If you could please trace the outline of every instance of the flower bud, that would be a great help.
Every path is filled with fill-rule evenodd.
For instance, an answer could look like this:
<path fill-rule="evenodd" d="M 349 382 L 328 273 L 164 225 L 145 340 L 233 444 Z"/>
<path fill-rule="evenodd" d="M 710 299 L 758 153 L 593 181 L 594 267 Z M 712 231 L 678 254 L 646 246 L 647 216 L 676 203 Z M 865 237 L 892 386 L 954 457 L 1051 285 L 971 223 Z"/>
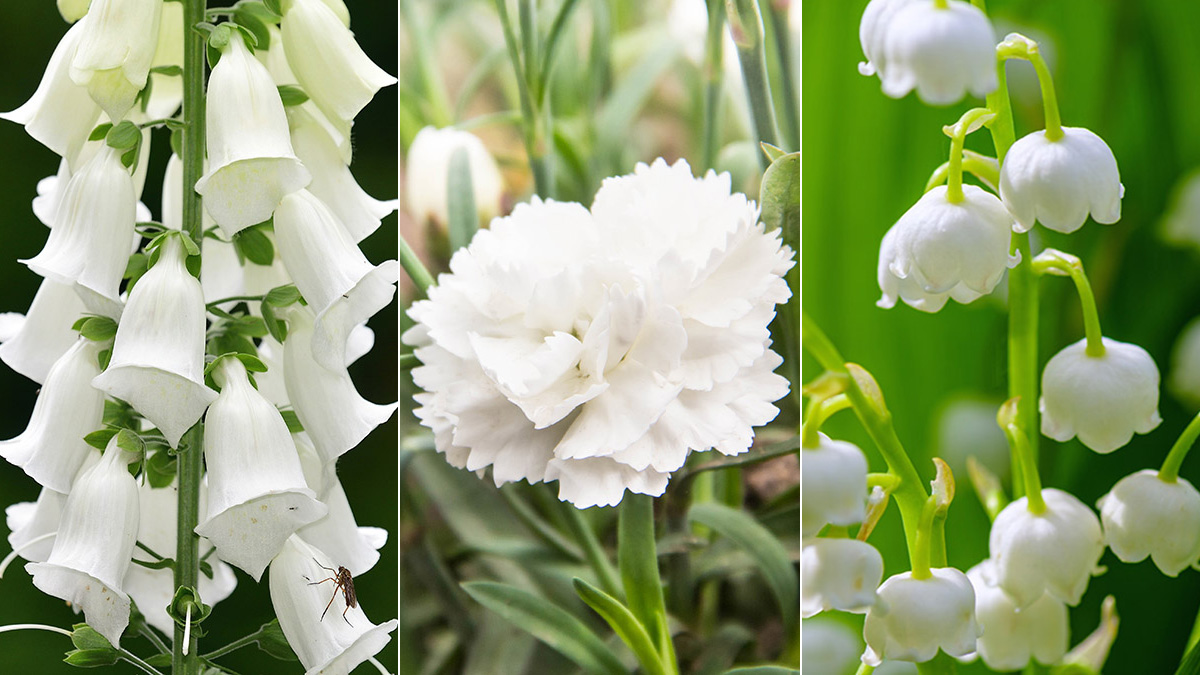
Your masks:
<path fill-rule="evenodd" d="M 1057 664 L 1067 651 L 1069 638 L 1069 625 L 1066 604 L 1045 593 L 1030 606 L 1020 610 L 1000 587 L 996 585 L 992 560 L 986 560 L 967 571 L 967 576 L 974 588 L 976 599 L 976 617 L 982 633 L 977 642 L 977 653 L 988 667 L 997 671 L 1023 670 L 1033 658 L 1043 665 Z"/>
<path fill-rule="evenodd" d="M 815 536 L 826 524 L 845 526 L 862 522 L 865 517 L 865 505 L 867 497 L 867 460 L 861 449 L 849 442 L 831 440 L 825 434 L 819 434 L 820 442 L 818 448 L 804 448 L 801 452 L 803 486 L 802 495 L 803 533 L 805 537 Z"/>
<path fill-rule="evenodd" d="M 822 611 L 832 609 L 864 614 L 876 601 L 876 590 L 883 576 L 883 561 L 878 551 L 868 543 L 854 539 L 832 538 L 814 538 L 805 541 L 801 558 L 802 590 L 802 618 L 808 618 Z"/>
<path fill-rule="evenodd" d="M 989 539 L 989 549 L 995 575 L 995 581 L 1022 611 L 1034 603 L 1044 592 L 1071 606 L 1078 604 L 1097 566 L 1105 545 L 1100 522 L 1095 513 L 1072 495 L 1057 489 L 1047 488 L 1041 492 L 1046 508 L 1041 514 L 1033 514 L 1028 507 L 1028 497 L 1023 497 L 1012 502 L 1000 512 L 993 523 Z"/>
<path fill-rule="evenodd" d="M 1016 231 L 1025 232 L 1032 228 L 1036 220 L 1052 230 L 1064 233 L 1073 232 L 1081 227 L 1090 214 L 1097 223 L 1110 224 L 1120 220 L 1120 203 L 1124 189 L 1120 182 L 1117 164 L 1112 152 L 1100 137 L 1085 128 L 1062 127 L 1063 137 L 1053 140 L 1047 139 L 1045 130 L 1032 132 L 1014 143 L 1004 158 L 1000 173 L 1000 196 L 1017 222 Z"/>
<path fill-rule="evenodd" d="M 501 213 L 503 205 L 503 181 L 495 161 L 480 139 L 469 132 L 448 128 L 424 127 L 417 133 L 409 147 L 405 167 L 405 195 L 409 213 L 422 223 L 432 221 L 445 227 L 449 223 L 448 206 L 448 174 L 452 157 L 457 150 L 464 149 L 467 154 L 475 205 L 481 223 L 485 223 Z"/>
<path fill-rule="evenodd" d="M 86 87 L 91 98 L 103 108 L 113 122 L 120 122 L 132 107 L 139 92 L 144 88 L 157 46 L 163 4 L 162 0 L 94 0 L 93 6 L 89 9 L 87 21 L 82 22 L 86 27 L 76 54 L 70 63 L 70 77 L 76 84 Z"/>
<path fill-rule="evenodd" d="M 882 31 L 883 56 L 875 65 L 878 69 L 884 93 L 892 98 L 902 98 L 915 88 L 921 100 L 932 105 L 948 105 L 959 101 L 967 91 L 981 98 L 994 91 L 998 85 L 995 50 L 996 40 L 991 24 L 984 12 L 962 0 L 950 0 L 947 8 L 940 7 L 931 0 L 915 0 L 896 10 Z"/>
<path fill-rule="evenodd" d="M 67 495 L 42 487 L 36 502 L 24 502 L 12 504 L 5 509 L 6 524 L 9 529 L 8 541 L 13 550 L 26 560 L 32 562 L 46 562 L 52 550 L 56 533 L 59 528 L 63 507 L 66 502 Z M 44 539 L 38 539 L 47 535 L 52 535 Z"/>
<path fill-rule="evenodd" d="M 1123 562 L 1137 563 L 1149 556 L 1163 573 L 1171 577 L 1200 560 L 1200 494 L 1190 482 L 1182 478 L 1169 482 L 1162 481 L 1155 470 L 1142 470 L 1121 479 L 1098 503 L 1107 544 Z"/>
<path fill-rule="evenodd" d="M 890 577 L 878 588 L 878 601 L 867 612 L 863 630 L 867 646 L 862 658 L 863 663 L 876 667 L 885 659 L 920 662 L 931 660 L 940 649 L 952 656 L 963 656 L 975 650 L 976 640 L 980 633 L 975 617 L 975 596 L 971 583 L 961 571 L 953 568 L 933 568 L 929 579 L 912 579 L 911 571 Z"/>
<path fill-rule="evenodd" d="M 0 345 L 0 359 L 15 371 L 40 384 L 44 384 L 53 364 L 75 344 L 79 334 L 71 328 L 76 320 L 86 312 L 86 308 L 72 286 L 45 279 L 40 286 L 18 331 Z"/>
<path fill-rule="evenodd" d="M 1158 406 L 1159 373 L 1154 361 L 1144 349 L 1136 345 L 1103 338 L 1105 354 L 1097 357 L 1086 354 L 1086 340 L 1081 340 L 1061 350 L 1046 364 L 1042 377 L 1042 394 L 1039 404 L 1042 434 L 1064 443 L 1076 435 L 1084 445 L 1101 454 L 1109 453 L 1127 444 L 1135 433 L 1146 434 L 1161 424 Z"/>

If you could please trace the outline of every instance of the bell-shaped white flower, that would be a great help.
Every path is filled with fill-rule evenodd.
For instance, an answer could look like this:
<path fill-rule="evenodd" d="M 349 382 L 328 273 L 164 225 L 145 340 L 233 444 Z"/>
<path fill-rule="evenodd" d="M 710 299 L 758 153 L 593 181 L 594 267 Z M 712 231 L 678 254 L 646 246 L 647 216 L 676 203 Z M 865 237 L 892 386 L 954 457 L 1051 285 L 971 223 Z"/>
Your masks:
<path fill-rule="evenodd" d="M 976 640 L 980 633 L 975 616 L 975 595 L 971 584 L 965 574 L 955 568 L 933 568 L 928 579 L 913 579 L 911 571 L 889 577 L 878 589 L 878 601 L 867 612 L 863 633 L 867 646 L 861 661 L 872 666 L 878 666 L 883 659 L 920 662 L 932 659 L 940 649 L 952 656 L 963 656 L 975 650 Z"/>
<path fill-rule="evenodd" d="M 1187 479 L 1179 478 L 1170 482 L 1162 480 L 1156 470 L 1143 470 L 1120 479 L 1108 494 L 1098 501 L 1106 542 L 1119 559 L 1128 563 L 1140 562 L 1149 556 L 1164 574 L 1171 577 L 1200 560 L 1200 493 Z"/>
<path fill-rule="evenodd" d="M 353 576 L 359 576 L 370 570 L 380 560 L 378 550 L 386 544 L 388 533 L 383 528 L 358 526 L 343 487 L 332 470 L 317 478 L 321 482 L 315 485 L 311 479 L 309 484 L 312 489 L 322 488 L 321 500 L 329 509 L 329 513 L 324 517 L 300 529 L 297 534 L 312 545 L 323 550 L 338 551 L 339 563 L 347 568 Z"/>
<path fill-rule="evenodd" d="M 56 222 L 42 251 L 32 259 L 22 261 L 35 273 L 63 284 L 74 284 L 89 309 L 111 316 L 120 305 L 119 286 L 128 262 L 134 230 L 137 199 L 133 180 L 128 170 L 121 164 L 119 152 L 106 146 L 73 175 L 65 188 L 59 204 Z"/>
<path fill-rule="evenodd" d="M 870 0 L 862 15 L 859 32 L 860 42 L 866 61 L 860 63 L 858 67 L 860 73 L 865 76 L 871 76 L 884 71 L 886 63 L 885 58 L 885 48 L 887 33 L 897 13 L 915 0 Z"/>
<path fill-rule="evenodd" d="M 74 58 L 88 22 L 84 20 L 77 23 L 68 30 L 54 51 L 40 83 L 32 97 L 20 107 L 10 112 L 0 114 L 1 118 L 23 125 L 29 135 L 68 161 L 73 161 L 97 123 L 101 110 L 88 94 L 87 89 L 76 84 L 70 77 L 70 63 Z"/>
<path fill-rule="evenodd" d="M 1171 353 L 1171 367 L 1167 380 L 1167 386 L 1174 396 L 1190 408 L 1200 407 L 1200 317 L 1189 322 L 1177 337 Z M 2 357 L 4 348 L 0 345 L 0 357 Z"/>
<path fill-rule="evenodd" d="M 196 183 L 195 190 L 204 197 L 204 206 L 227 236 L 268 219 L 284 196 L 307 185 L 311 179 L 310 173 L 295 155 L 289 137 L 286 114 L 275 83 L 266 69 L 249 51 L 240 32 L 232 30 L 230 39 L 210 77 L 207 98 L 206 125 L 209 171 Z"/>
<path fill-rule="evenodd" d="M 158 428 L 172 447 L 176 447 L 183 434 L 198 421 L 206 408 L 218 395 L 204 384 L 204 355 L 206 332 L 205 304 L 200 283 L 184 266 L 187 254 L 179 237 L 167 236 L 159 247 L 157 261 L 133 288 L 118 327 L 110 362 L 106 370 L 93 381 L 93 386 L 116 398 L 126 401 Z"/>
<path fill-rule="evenodd" d="M 358 45 L 349 29 L 332 9 L 321 0 L 287 0 L 283 5 L 284 15 L 281 24 L 282 41 L 289 65 L 305 91 L 329 117 L 344 120 L 353 120 L 380 88 L 397 83 L 396 79 L 374 64 Z"/>
<path fill-rule="evenodd" d="M 1072 495 L 1057 489 L 1047 488 L 1041 492 L 1046 509 L 1037 515 L 1029 510 L 1027 496 L 1013 501 L 1000 512 L 993 523 L 989 538 L 990 557 L 993 562 L 996 582 L 1021 610 L 1030 606 L 1045 592 L 1071 606 L 1078 604 L 1105 548 L 1100 521 L 1094 512 Z"/>
<path fill-rule="evenodd" d="M 977 621 L 982 631 L 977 643 L 977 654 L 989 668 L 999 671 L 1023 670 L 1033 658 L 1043 665 L 1058 663 L 1067 652 L 1069 639 L 1068 612 L 1065 603 L 1045 593 L 1031 605 L 1020 610 L 1000 587 L 996 585 L 992 560 L 985 560 L 968 571 L 967 576 L 974 588 L 976 599 L 975 611 Z"/>
<path fill-rule="evenodd" d="M 388 305 L 394 295 L 398 272 L 396 261 L 392 260 L 373 266 L 357 247 L 338 220 L 324 203 L 305 189 L 285 196 L 275 214 L 275 233 L 279 254 L 291 278 L 317 316 L 312 339 L 313 358 L 328 369 L 336 370 L 344 366 L 346 344 L 350 331 Z"/>
<path fill-rule="evenodd" d="M 882 58 L 879 71 L 884 93 L 893 98 L 902 98 L 915 88 L 922 101 L 935 105 L 946 105 L 958 102 L 967 91 L 981 98 L 994 91 L 998 85 L 995 49 L 996 39 L 990 22 L 984 12 L 962 0 L 950 0 L 947 7 L 941 7 L 933 0 L 914 0 L 896 12 L 884 30 Z"/>
<path fill-rule="evenodd" d="M 802 663 L 807 671 L 821 675 L 855 675 L 861 664 L 859 657 L 863 649 L 862 640 L 853 629 L 841 622 L 826 618 L 814 618 L 803 621 L 802 636 Z"/>
<path fill-rule="evenodd" d="M 1196 248 L 1200 248 L 1200 170 L 1193 170 L 1178 180 L 1172 189 L 1167 208 L 1162 217 L 1160 227 L 1163 238 L 1175 245 Z"/>
<path fill-rule="evenodd" d="M 102 426 L 104 394 L 91 386 L 91 381 L 100 371 L 97 358 L 104 345 L 81 337 L 51 368 L 37 398 L 26 430 L 15 438 L 0 442 L 0 456 L 22 469 L 39 484 L 65 494 L 69 492 L 77 472 L 92 449 L 82 438 Z"/>
<path fill-rule="evenodd" d="M 1081 227 L 1089 215 L 1098 223 L 1111 224 L 1119 221 L 1123 192 L 1116 160 L 1111 150 L 1099 136 L 1085 128 L 1061 127 L 1062 136 L 1051 141 L 1044 130 L 1030 133 L 1013 144 L 1004 158 L 1000 173 L 1000 196 L 1017 222 L 1014 230 L 1021 232 L 1030 230 L 1036 221 L 1053 230 L 1064 233 L 1073 232 Z"/>
<path fill-rule="evenodd" d="M 14 551 L 24 559 L 31 562 L 46 562 L 52 550 L 55 536 L 59 528 L 62 512 L 67 498 L 65 494 L 43 487 L 36 502 L 24 502 L 12 504 L 5 509 L 6 524 L 9 529 L 8 541 Z"/>
<path fill-rule="evenodd" d="M 91 0 L 57 0 L 56 4 L 60 14 L 66 22 L 71 23 L 77 22 L 87 14 L 89 6 Z"/>
<path fill-rule="evenodd" d="M 929 312 L 939 311 L 949 296 L 964 304 L 992 292 L 1006 270 L 1019 262 L 1019 256 L 1009 255 L 1009 247 L 1013 220 L 1001 201 L 993 195 L 976 186 L 962 185 L 963 201 L 949 201 L 947 186 L 938 186 L 926 193 L 898 220 L 884 237 L 880 252 L 878 279 L 883 296 L 877 303 L 881 308 L 892 308 L 899 298 L 916 309 Z"/>
<path fill-rule="evenodd" d="M 861 449 L 849 442 L 832 440 L 824 434 L 819 434 L 820 444 L 815 448 L 804 448 L 801 453 L 803 487 L 802 494 L 803 534 L 807 537 L 815 536 L 826 524 L 846 526 L 862 522 L 865 517 L 865 508 L 867 497 L 867 460 Z"/>
<path fill-rule="evenodd" d="M 822 611 L 832 609 L 864 614 L 876 601 L 876 592 L 883 575 L 883 561 L 878 551 L 868 543 L 847 538 L 815 538 L 805 540 L 801 558 L 802 592 L 802 618 L 808 618 Z"/>
<path fill-rule="evenodd" d="M 495 160 L 478 137 L 470 132 L 449 128 L 424 127 L 417 133 L 409 147 L 405 167 L 405 196 L 408 212 L 421 223 L 432 221 L 444 227 L 448 224 L 448 176 L 452 156 L 460 149 L 467 153 L 475 205 L 481 222 L 486 223 L 499 214 L 503 207 L 503 180 Z"/>
<path fill-rule="evenodd" d="M 344 164 L 349 165 L 352 160 L 353 148 L 351 136 L 352 120 L 330 119 L 311 98 L 300 104 L 289 106 L 289 112 L 294 109 L 301 110 L 309 117 L 320 125 L 337 148 Z M 277 26 L 272 24 L 267 26 L 270 40 L 270 48 L 266 50 L 259 50 L 254 53 L 266 67 L 275 83 L 280 86 L 289 85 L 300 87 L 300 83 L 293 72 L 286 56 L 282 42 L 282 36 Z"/>
<path fill-rule="evenodd" d="M 315 317 L 309 307 L 297 306 L 287 313 L 289 329 L 282 353 L 284 381 L 288 397 L 301 423 L 312 439 L 325 461 L 332 461 L 360 443 L 371 431 L 391 417 L 396 408 L 396 404 L 377 405 L 363 398 L 357 391 L 345 366 L 330 369 L 316 362 L 312 343 Z"/>
<path fill-rule="evenodd" d="M 114 645 L 118 645 L 121 635 L 129 621 L 130 601 L 122 585 L 138 535 L 140 514 L 137 483 L 126 467 L 133 458 L 117 446 L 118 436 L 114 436 L 99 463 L 79 475 L 67 497 L 53 549 L 46 562 L 26 564 L 35 586 L 47 594 L 60 598 L 83 610 L 87 623 Z"/>
<path fill-rule="evenodd" d="M 1076 436 L 1086 446 L 1099 453 L 1109 453 L 1127 444 L 1135 433 L 1146 434 L 1162 423 L 1158 408 L 1159 390 L 1159 372 L 1151 356 L 1139 346 L 1106 338 L 1102 340 L 1105 350 L 1104 355 L 1096 357 L 1086 354 L 1086 339 L 1070 345 L 1053 356 L 1046 365 L 1042 377 L 1042 394 L 1039 404 L 1042 434 L 1064 443 Z"/>
<path fill-rule="evenodd" d="M 92 0 L 87 19 L 82 22 L 86 27 L 77 51 L 70 63 L 70 76 L 76 84 L 86 87 L 91 98 L 115 121 L 121 121 L 133 105 L 138 93 L 144 88 L 156 50 L 163 4 L 162 0 Z"/>
<path fill-rule="evenodd" d="M 0 345 L 0 359 L 15 371 L 41 384 L 45 383 L 51 367 L 76 341 L 79 335 L 71 327 L 87 310 L 72 286 L 45 279 L 39 287 L 18 331 Z"/>
<path fill-rule="evenodd" d="M 301 527 L 324 516 L 328 509 L 315 499 L 315 493 L 307 487 L 296 450 L 286 425 L 278 410 L 254 389 L 241 362 L 233 357 L 221 358 L 212 371 L 213 379 L 221 388 L 219 396 L 209 408 L 205 418 L 204 450 L 209 482 L 207 519 L 196 528 L 196 533 L 212 541 L 221 559 L 240 568 L 257 580 L 288 537 Z"/>
<path fill-rule="evenodd" d="M 58 206 L 62 190 L 70 179 L 71 173 L 69 164 L 65 158 L 60 161 L 58 173 L 39 180 L 36 187 L 37 195 L 32 201 L 31 206 L 36 217 L 47 227 L 52 227 L 57 216 Z"/>
<path fill-rule="evenodd" d="M 324 552 L 306 542 L 297 535 L 285 541 L 279 554 L 271 563 L 269 583 L 272 604 L 284 635 L 306 670 L 306 675 L 348 673 L 386 646 L 398 624 L 394 619 L 375 625 L 370 622 L 356 598 L 353 607 L 347 607 L 346 592 L 333 580 L 340 564 Z M 351 588 L 348 597 L 354 598 Z"/>

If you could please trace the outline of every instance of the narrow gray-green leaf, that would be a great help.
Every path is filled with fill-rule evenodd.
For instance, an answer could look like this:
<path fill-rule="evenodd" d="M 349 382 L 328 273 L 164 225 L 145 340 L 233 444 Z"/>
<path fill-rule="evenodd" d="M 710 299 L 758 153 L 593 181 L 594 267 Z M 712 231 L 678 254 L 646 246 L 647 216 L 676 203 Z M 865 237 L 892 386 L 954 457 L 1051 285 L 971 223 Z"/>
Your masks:
<path fill-rule="evenodd" d="M 576 592 L 583 601 L 603 618 L 635 655 L 647 675 L 666 675 L 666 671 L 648 633 L 628 608 L 611 596 L 596 588 L 579 578 L 574 578 L 573 582 Z"/>
<path fill-rule="evenodd" d="M 800 675 L 800 671 L 796 669 L 777 666 L 753 666 L 751 667 L 742 667 L 731 669 L 725 672 L 724 675 Z"/>
<path fill-rule="evenodd" d="M 447 195 L 449 242 L 451 251 L 456 251 L 469 243 L 478 228 L 478 220 L 468 152 L 465 147 L 460 147 L 453 152 L 450 159 L 447 178 Z"/>

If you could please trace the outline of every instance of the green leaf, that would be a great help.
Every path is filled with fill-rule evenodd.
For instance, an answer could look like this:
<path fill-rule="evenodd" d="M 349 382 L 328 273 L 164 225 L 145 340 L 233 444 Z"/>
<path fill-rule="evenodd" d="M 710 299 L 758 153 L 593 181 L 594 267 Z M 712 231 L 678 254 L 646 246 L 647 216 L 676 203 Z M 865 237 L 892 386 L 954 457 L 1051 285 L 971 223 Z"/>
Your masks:
<path fill-rule="evenodd" d="M 169 144 L 172 151 L 176 156 L 182 157 L 184 153 L 183 149 L 184 145 L 183 140 L 183 131 L 180 129 L 172 129 L 170 135 Z"/>
<path fill-rule="evenodd" d="M 72 626 L 71 640 L 76 649 L 83 650 L 87 650 L 114 649 L 109 640 L 85 623 L 79 623 Z"/>
<path fill-rule="evenodd" d="M 781 609 L 786 631 L 792 631 L 796 626 L 799 602 L 797 573 L 783 545 L 752 516 L 744 512 L 713 502 L 693 504 L 688 514 L 689 520 L 706 526 L 735 542 L 750 555 L 763 574 Z"/>
<path fill-rule="evenodd" d="M 146 475 L 148 480 L 153 488 L 165 488 L 171 484 L 177 472 L 178 461 L 168 450 L 160 450 L 151 455 L 145 465 Z"/>
<path fill-rule="evenodd" d="M 256 49 L 265 50 L 270 47 L 270 34 L 267 24 L 255 13 L 247 10 L 248 6 L 244 4 L 236 7 L 232 19 L 240 26 L 253 35 Z"/>
<path fill-rule="evenodd" d="M 263 0 L 263 6 L 275 15 L 279 17 L 283 16 L 280 0 Z"/>
<path fill-rule="evenodd" d="M 278 343 L 283 343 L 286 339 L 288 331 L 288 324 L 284 321 L 278 318 L 275 309 L 271 304 L 265 302 L 261 304 L 262 318 L 269 333 Z"/>
<path fill-rule="evenodd" d="M 132 454 L 141 455 L 145 452 L 145 445 L 140 436 L 131 430 L 125 429 L 121 429 L 117 435 L 117 447 Z"/>
<path fill-rule="evenodd" d="M 573 582 L 576 592 L 583 601 L 603 618 L 635 655 L 647 675 L 666 675 L 666 671 L 648 633 L 629 610 L 615 598 L 592 586 L 580 578 L 574 578 Z"/>
<path fill-rule="evenodd" d="M 257 634 L 258 638 L 257 643 L 260 650 L 277 659 L 287 661 L 295 661 L 299 660 L 290 646 L 276 618 L 268 623 L 261 626 Z"/>
<path fill-rule="evenodd" d="M 157 66 L 150 69 L 151 73 L 164 75 L 165 76 L 182 76 L 183 71 L 181 66 L 173 65 L 166 65 L 162 66 Z"/>
<path fill-rule="evenodd" d="M 460 585 L 470 596 L 482 605 L 517 626 L 525 630 L 578 665 L 588 673 L 606 675 L 629 675 L 627 671 L 605 643 L 577 618 L 561 608 L 529 592 L 509 585 L 491 582 L 467 582 Z"/>
<path fill-rule="evenodd" d="M 111 349 L 104 349 L 97 356 L 97 361 L 99 366 L 102 371 L 107 369 L 111 359 L 112 351 Z"/>
<path fill-rule="evenodd" d="M 449 243 L 451 252 L 455 251 L 468 245 L 478 228 L 479 219 L 476 207 L 468 152 L 465 147 L 459 147 L 452 154 L 448 165 L 447 186 L 448 224 Z"/>
<path fill-rule="evenodd" d="M 264 296 L 263 302 L 278 307 L 285 307 L 295 303 L 301 299 L 301 295 L 297 288 L 293 283 L 273 288 Z"/>
<path fill-rule="evenodd" d="M 107 666 L 115 665 L 119 659 L 119 655 L 117 651 L 111 647 L 106 649 L 73 650 L 66 653 L 65 662 L 73 666 L 87 668 Z"/>
<path fill-rule="evenodd" d="M 280 412 L 288 428 L 289 432 L 293 434 L 302 432 L 304 428 L 297 415 L 294 410 L 281 410 Z"/>
<path fill-rule="evenodd" d="M 188 256 L 199 256 L 201 252 L 200 246 L 195 241 L 187 232 L 180 231 L 176 233 L 180 238 L 184 248 Z"/>
<path fill-rule="evenodd" d="M 270 238 L 263 232 L 262 228 L 256 225 L 241 231 L 234 235 L 233 242 L 239 253 L 248 260 L 258 265 L 267 266 L 273 264 L 275 256 L 274 246 Z"/>
<path fill-rule="evenodd" d="M 800 675 L 800 670 L 777 666 L 752 666 L 750 667 L 741 667 L 732 669 L 725 671 L 724 675 Z"/>
<path fill-rule="evenodd" d="M 105 137 L 106 142 L 109 147 L 120 150 L 127 150 L 135 147 L 141 142 L 142 136 L 141 131 L 136 124 L 126 119 L 110 129 Z"/>
<path fill-rule="evenodd" d="M 113 123 L 103 123 L 93 129 L 88 138 L 89 141 L 97 141 L 106 138 L 107 134 L 113 127 Z"/>
<path fill-rule="evenodd" d="M 246 370 L 250 373 L 263 372 L 267 372 L 268 368 L 258 357 L 250 354 L 243 353 L 239 353 L 235 355 L 243 364 Z"/>
<path fill-rule="evenodd" d="M 800 217 L 800 154 L 796 152 L 776 158 L 763 175 L 760 197 L 762 208 L 761 218 L 768 232 L 782 227 L 786 238 L 791 232 L 791 228 L 795 228 L 795 232 L 798 236 Z"/>
<path fill-rule="evenodd" d="M 759 145 L 762 151 L 772 163 L 788 153 L 782 149 L 772 144 L 765 142 L 761 142 Z"/>
<path fill-rule="evenodd" d="M 90 340 L 98 342 L 104 342 L 114 338 L 117 331 L 117 323 L 112 319 L 108 317 L 98 316 L 93 316 L 87 318 L 82 324 L 79 331 L 82 336 Z"/>
<path fill-rule="evenodd" d="M 289 107 L 301 105 L 309 100 L 308 94 L 301 88 L 295 85 L 279 85 L 278 90 L 282 102 L 285 107 Z"/>
<path fill-rule="evenodd" d="M 114 428 L 107 428 L 88 433 L 83 440 L 90 446 L 97 449 L 104 450 L 112 438 L 117 435 L 119 430 Z"/>

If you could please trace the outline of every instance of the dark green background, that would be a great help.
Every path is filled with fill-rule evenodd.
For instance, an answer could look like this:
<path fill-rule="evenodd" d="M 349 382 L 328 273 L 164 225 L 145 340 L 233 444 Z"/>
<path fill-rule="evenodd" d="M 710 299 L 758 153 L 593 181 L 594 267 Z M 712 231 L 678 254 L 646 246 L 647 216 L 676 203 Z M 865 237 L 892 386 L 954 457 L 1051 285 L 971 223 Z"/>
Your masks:
<path fill-rule="evenodd" d="M 0 263 L 0 311 L 25 312 L 41 279 L 16 260 L 34 256 L 44 244 L 47 230 L 33 215 L 29 206 L 38 180 L 57 171 L 59 157 L 30 138 L 19 125 L 0 120 L 0 213 L 4 213 L 0 243 L 5 254 Z M 397 506 L 396 421 L 395 416 L 339 462 L 338 471 L 360 525 L 386 527 L 390 537 L 375 568 L 355 582 L 359 599 L 374 622 L 397 617 Z M 0 110 L 13 110 L 31 95 L 55 46 L 67 28 L 51 0 L 7 3 L 0 29 Z M 356 119 L 353 171 L 366 192 L 380 199 L 396 197 L 396 88 L 383 89 Z M 204 627 L 210 634 L 201 641 L 202 651 L 210 651 L 253 630 L 273 617 L 265 578 L 260 585 L 238 571 L 238 588 L 229 599 L 217 605 Z M 375 402 L 396 400 L 396 307 L 395 302 L 369 322 L 376 336 L 375 349 L 350 369 L 360 393 Z M 38 622 L 67 627 L 78 618 L 59 600 L 39 593 L 17 561 L 0 582 L 0 624 Z M 60 661 L 71 645 L 66 638 L 45 632 L 25 631 L 0 634 L 0 673 L 81 673 Z M 370 57 L 388 72 L 396 73 L 396 3 L 369 0 L 348 0 L 354 34 Z M 0 365 L 0 438 L 12 438 L 23 430 L 34 403 L 37 384 Z M 219 661 L 242 674 L 303 672 L 298 663 L 286 664 L 247 647 Z M 0 461 L 0 505 L 36 499 L 39 487 L 19 469 Z M 161 171 L 168 157 L 166 135 L 156 131 L 151 167 L 143 199 L 157 217 L 160 204 Z M 361 247 L 373 262 L 396 257 L 396 218 L 393 213 Z M 144 657 L 154 652 L 143 639 L 126 639 L 122 646 Z M 396 635 L 378 659 L 390 668 L 396 667 Z M 123 664 L 100 672 L 139 672 Z M 9 532 L 0 522 L 0 538 Z M 358 672 L 376 672 L 368 664 Z M 11 550 L 4 539 L 0 551 Z M 233 2 L 209 2 L 212 7 Z"/>
<path fill-rule="evenodd" d="M 930 172 L 948 157 L 949 142 L 940 129 L 981 101 L 969 99 L 948 108 L 931 108 L 910 97 L 897 101 L 883 96 L 878 79 L 859 76 L 858 24 L 867 0 L 803 0 L 804 186 L 804 307 L 848 358 L 876 375 L 895 418 L 897 431 L 924 477 L 932 478 L 934 412 L 950 393 L 965 392 L 1005 397 L 1005 315 L 999 302 L 984 300 L 965 307 L 952 302 L 931 316 L 902 305 L 887 311 L 875 307 L 878 247 L 884 233 L 919 197 Z M 1120 223 L 1108 227 L 1090 222 L 1069 238 L 1037 228 L 1045 243 L 1080 255 L 1095 288 L 1105 335 L 1146 347 L 1167 377 L 1170 349 L 1183 324 L 1200 313 L 1200 255 L 1164 245 L 1157 225 L 1176 179 L 1200 164 L 1200 4 L 1193 0 L 1136 2 L 1117 0 L 991 0 L 988 5 L 999 38 L 1015 30 L 1041 41 L 1055 77 L 1064 125 L 1088 127 L 1107 141 L 1116 156 L 1126 190 Z M 1121 618 L 1120 632 L 1105 673 L 1173 673 L 1200 603 L 1200 577 L 1191 569 L 1170 580 L 1148 561 L 1128 566 L 1106 551 L 1107 574 L 1094 578 L 1080 606 L 1072 611 L 1072 645 L 1096 627 L 1102 598 L 1114 593 Z M 1064 445 L 1042 438 L 1043 484 L 1068 490 L 1091 506 L 1120 478 L 1142 468 L 1156 467 L 1196 410 L 1185 410 L 1164 390 L 1159 409 L 1165 422 L 1154 432 L 1109 455 L 1097 455 L 1073 441 Z M 965 570 L 987 556 L 987 519 L 965 477 L 959 475 L 958 496 L 946 527 L 950 564 Z M 1062 347 L 1083 337 L 1077 301 L 1068 281 L 1054 278 L 1042 281 L 1041 364 Z M 1013 61 L 1009 68 L 1018 137 L 1042 127 L 1040 100 L 1030 65 Z M 871 537 L 883 552 L 888 575 L 908 569 L 898 518 L 893 508 Z M 867 452 L 875 471 L 885 466 L 851 415 L 844 413 L 829 423 L 829 434 L 857 441 Z M 968 140 L 968 147 L 991 153 L 991 139 L 981 131 Z M 1200 477 L 1200 459 L 1189 459 L 1181 474 L 1195 483 Z M 816 373 L 812 361 L 805 361 L 807 378 Z"/>

